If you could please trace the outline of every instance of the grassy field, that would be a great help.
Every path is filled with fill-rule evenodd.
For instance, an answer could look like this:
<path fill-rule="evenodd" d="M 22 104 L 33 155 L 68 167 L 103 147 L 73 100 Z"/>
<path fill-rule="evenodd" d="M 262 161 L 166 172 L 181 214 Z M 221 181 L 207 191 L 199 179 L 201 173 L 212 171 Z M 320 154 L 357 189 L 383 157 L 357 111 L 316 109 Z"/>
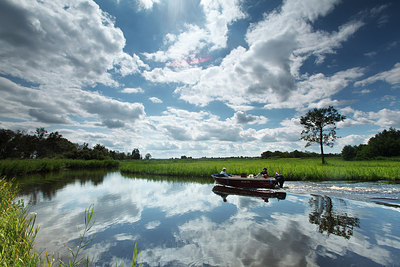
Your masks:
<path fill-rule="evenodd" d="M 55 159 L 37 159 L 33 160 L 0 160 L 0 176 L 5 176 L 24 175 L 34 173 L 40 173 L 58 171 L 64 169 L 87 169 L 110 168 L 118 168 L 120 162 L 112 160 L 77 160 Z"/>
<path fill-rule="evenodd" d="M 250 174 L 258 174 L 265 166 L 271 176 L 277 172 L 284 175 L 287 180 L 366 180 L 370 181 L 377 180 L 389 180 L 393 181 L 400 180 L 400 158 L 392 159 L 365 161 L 344 161 L 340 158 L 327 158 L 327 164 L 322 165 L 319 158 L 295 159 L 264 159 L 254 158 L 252 159 L 210 159 L 176 160 L 163 160 L 131 161 L 121 162 L 120 167 L 121 172 L 126 173 L 149 174 L 200 177 L 208 177 L 212 174 L 220 172 L 223 167 L 226 167 L 228 173 L 237 174 L 245 173 Z"/>

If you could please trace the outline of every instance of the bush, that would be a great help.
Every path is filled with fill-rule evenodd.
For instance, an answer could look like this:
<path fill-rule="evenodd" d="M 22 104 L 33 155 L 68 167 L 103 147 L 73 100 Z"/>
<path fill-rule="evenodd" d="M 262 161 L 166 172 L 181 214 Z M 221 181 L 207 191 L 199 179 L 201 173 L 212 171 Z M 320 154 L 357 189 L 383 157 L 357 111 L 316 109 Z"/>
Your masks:
<path fill-rule="evenodd" d="M 356 155 L 356 151 L 355 147 L 354 147 L 350 145 L 346 145 L 342 150 L 341 154 L 344 161 L 345 160 L 352 160 L 354 159 Z"/>

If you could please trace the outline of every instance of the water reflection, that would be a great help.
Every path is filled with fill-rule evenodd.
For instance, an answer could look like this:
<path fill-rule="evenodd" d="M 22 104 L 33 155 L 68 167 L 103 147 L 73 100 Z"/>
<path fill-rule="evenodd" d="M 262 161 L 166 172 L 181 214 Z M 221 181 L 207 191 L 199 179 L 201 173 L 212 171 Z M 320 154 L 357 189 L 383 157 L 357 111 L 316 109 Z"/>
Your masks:
<path fill-rule="evenodd" d="M 216 194 L 212 183 L 191 181 L 180 182 L 173 179 L 122 177 L 119 172 L 105 174 L 101 179 L 95 174 L 88 173 L 81 179 L 67 178 L 63 183 L 55 181 L 51 197 L 43 196 L 37 188 L 32 192 L 36 197 L 31 209 L 39 215 L 37 219 L 40 229 L 36 242 L 36 249 L 65 257 L 68 253 L 63 244 L 73 247 L 79 240 L 78 226 L 82 229 L 85 208 L 94 203 L 96 218 L 96 222 L 88 237 L 96 236 L 95 240 L 82 253 L 89 254 L 95 266 L 130 266 L 134 244 L 138 243 L 138 249 L 142 256 L 140 260 L 144 266 L 300 266 L 308 265 L 319 266 L 361 264 L 365 266 L 378 265 L 394 265 L 400 262 L 400 231 L 398 227 L 399 209 L 363 202 L 304 194 L 286 193 L 279 198 L 268 196 L 268 203 L 260 196 L 249 197 L 237 192 L 219 192 L 226 193 L 228 202 L 221 201 L 221 195 Z M 29 200 L 32 196 L 27 187 L 22 198 Z"/>
<path fill-rule="evenodd" d="M 104 170 L 100 169 L 101 170 L 92 170 L 88 171 L 82 170 L 76 170 L 65 172 L 50 173 L 29 175 L 17 179 L 18 185 L 19 190 L 21 195 L 29 195 L 32 197 L 28 201 L 34 205 L 38 203 L 38 199 L 42 195 L 44 199 L 51 200 L 55 197 L 56 193 L 68 185 L 77 182 L 81 184 L 90 183 L 95 186 L 100 185 L 103 181 L 105 176 L 109 171 Z"/>
<path fill-rule="evenodd" d="M 230 195 L 235 195 L 253 197 L 259 197 L 265 201 L 265 202 L 269 202 L 269 198 L 276 198 L 280 200 L 284 200 L 286 197 L 286 192 L 281 191 L 269 190 L 254 190 L 242 188 L 236 188 L 218 185 L 215 185 L 212 190 L 217 195 L 221 196 L 224 202 L 227 202 L 227 197 Z"/>
<path fill-rule="evenodd" d="M 330 197 L 326 196 L 313 195 L 309 200 L 309 204 L 312 210 L 312 211 L 309 215 L 309 219 L 310 223 L 318 225 L 318 231 L 321 233 L 327 232 L 327 235 L 332 234 L 343 237 L 349 239 L 353 235 L 354 227 L 360 227 L 358 218 L 349 216 L 347 213 L 341 213 L 335 210 L 332 203 L 332 199 Z"/>

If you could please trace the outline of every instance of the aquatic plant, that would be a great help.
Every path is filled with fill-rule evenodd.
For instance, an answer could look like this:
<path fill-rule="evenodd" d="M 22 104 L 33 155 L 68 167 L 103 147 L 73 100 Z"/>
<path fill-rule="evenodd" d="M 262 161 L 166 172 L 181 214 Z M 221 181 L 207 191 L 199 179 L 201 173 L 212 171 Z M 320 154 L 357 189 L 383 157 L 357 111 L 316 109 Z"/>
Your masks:
<path fill-rule="evenodd" d="M 38 229 L 34 226 L 36 218 L 35 214 L 30 214 L 28 209 L 21 200 L 14 202 L 17 190 L 12 181 L 6 181 L 3 177 L 0 181 L 0 233 L 1 240 L 0 245 L 0 262 L 1 266 L 37 266 L 39 262 L 39 256 L 33 252 L 34 242 Z"/>

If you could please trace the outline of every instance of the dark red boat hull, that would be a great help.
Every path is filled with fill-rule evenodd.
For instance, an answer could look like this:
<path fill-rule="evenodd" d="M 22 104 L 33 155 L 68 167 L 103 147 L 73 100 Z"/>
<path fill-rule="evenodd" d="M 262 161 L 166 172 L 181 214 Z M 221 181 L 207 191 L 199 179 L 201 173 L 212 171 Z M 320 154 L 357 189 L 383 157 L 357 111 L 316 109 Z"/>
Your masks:
<path fill-rule="evenodd" d="M 259 188 L 274 189 L 278 187 L 277 185 L 277 181 L 273 178 L 253 178 L 231 177 L 219 177 L 215 175 L 212 175 L 212 176 L 217 184 L 235 187 L 246 188 Z"/>

